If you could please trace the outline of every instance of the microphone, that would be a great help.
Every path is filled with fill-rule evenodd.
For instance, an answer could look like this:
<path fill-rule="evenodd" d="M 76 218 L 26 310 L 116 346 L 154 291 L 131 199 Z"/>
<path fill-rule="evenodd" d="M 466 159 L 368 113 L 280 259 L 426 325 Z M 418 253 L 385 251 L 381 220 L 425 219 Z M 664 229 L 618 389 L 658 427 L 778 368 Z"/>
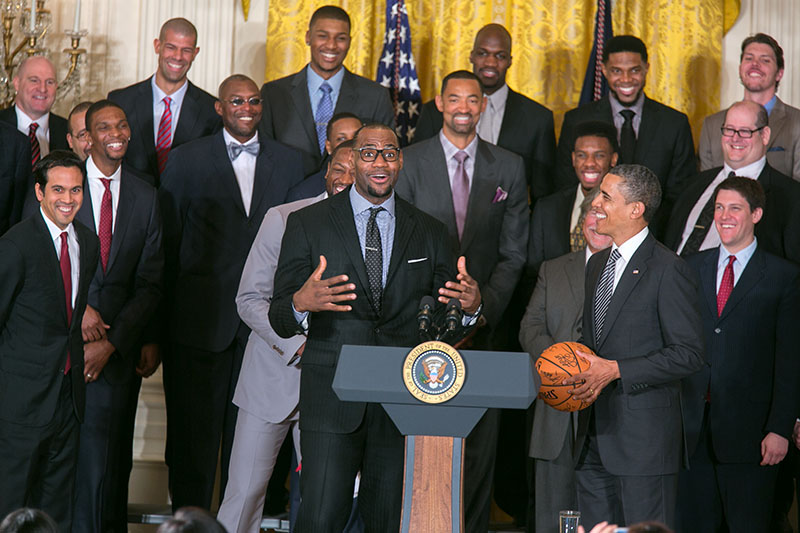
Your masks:
<path fill-rule="evenodd" d="M 457 298 L 451 298 L 447 304 L 445 320 L 446 328 L 446 332 L 450 333 L 455 331 L 461 322 L 463 315 L 460 302 Z"/>
<path fill-rule="evenodd" d="M 430 330 L 432 325 L 432 310 L 434 306 L 434 300 L 432 296 L 426 295 L 421 299 L 417 316 L 419 338 L 422 342 L 431 340 L 431 334 Z"/>

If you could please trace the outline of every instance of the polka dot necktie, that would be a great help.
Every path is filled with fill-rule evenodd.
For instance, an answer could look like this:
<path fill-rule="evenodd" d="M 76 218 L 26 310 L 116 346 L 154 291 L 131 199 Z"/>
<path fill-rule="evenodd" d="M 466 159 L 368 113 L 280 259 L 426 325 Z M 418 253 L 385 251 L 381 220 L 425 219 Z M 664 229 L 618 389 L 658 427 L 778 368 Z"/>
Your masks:
<path fill-rule="evenodd" d="M 365 248 L 365 252 L 364 256 L 370 292 L 374 309 L 379 315 L 381 311 L 383 264 L 381 236 L 376 220 L 378 213 L 384 210 L 383 207 L 369 208 L 370 214 L 366 229 Z"/>
<path fill-rule="evenodd" d="M 315 121 L 320 153 L 324 152 L 325 146 L 327 125 L 333 115 L 333 104 L 331 96 L 332 88 L 327 82 L 323 82 L 319 89 L 324 93 L 319 101 Z"/>

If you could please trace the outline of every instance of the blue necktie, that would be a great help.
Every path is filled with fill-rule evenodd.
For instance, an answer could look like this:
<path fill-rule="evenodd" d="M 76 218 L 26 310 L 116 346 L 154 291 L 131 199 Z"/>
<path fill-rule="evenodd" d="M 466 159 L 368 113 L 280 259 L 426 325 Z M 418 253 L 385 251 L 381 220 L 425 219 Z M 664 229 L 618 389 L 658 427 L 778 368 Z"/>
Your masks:
<path fill-rule="evenodd" d="M 319 88 L 323 93 L 318 104 L 315 120 L 316 124 L 316 129 L 320 152 L 323 153 L 325 146 L 327 125 L 333 115 L 333 105 L 331 97 L 332 88 L 327 82 L 323 82 Z"/>

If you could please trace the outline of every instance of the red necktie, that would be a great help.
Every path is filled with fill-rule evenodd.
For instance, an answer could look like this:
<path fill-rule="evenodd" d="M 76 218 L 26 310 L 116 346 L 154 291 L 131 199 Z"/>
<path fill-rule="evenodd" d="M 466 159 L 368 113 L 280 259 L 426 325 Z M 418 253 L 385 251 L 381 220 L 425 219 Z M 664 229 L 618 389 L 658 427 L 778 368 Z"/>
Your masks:
<path fill-rule="evenodd" d="M 32 122 L 29 127 L 29 132 L 28 136 L 29 138 L 31 149 L 31 161 L 33 167 L 39 161 L 40 157 L 40 145 L 36 133 L 39 127 L 39 123 Z"/>
<path fill-rule="evenodd" d="M 71 267 L 71 263 L 69 255 L 68 240 L 68 233 L 65 231 L 60 234 L 61 240 L 60 267 L 66 299 L 66 310 L 68 325 L 71 324 L 72 313 L 73 309 L 72 304 L 72 290 Z M 69 351 L 64 371 L 65 374 L 70 371 L 71 366 Z"/>
<path fill-rule="evenodd" d="M 718 316 L 721 316 L 723 310 L 734 287 L 734 282 L 733 263 L 736 259 L 734 255 L 730 255 L 728 264 L 725 268 L 717 296 L 717 300 Z"/>
<path fill-rule="evenodd" d="M 156 149 L 159 173 L 163 172 L 165 167 L 172 141 L 171 123 L 172 115 L 170 108 L 171 98 L 167 96 L 163 100 L 165 107 L 159 125 L 158 135 L 156 143 Z"/>
<path fill-rule="evenodd" d="M 111 179 L 105 178 L 100 178 L 105 188 L 102 198 L 101 203 L 100 215 L 98 229 L 98 234 L 100 245 L 101 264 L 104 272 L 106 271 L 110 250 L 112 237 L 112 222 L 113 218 L 112 211 L 112 200 L 110 188 Z"/>

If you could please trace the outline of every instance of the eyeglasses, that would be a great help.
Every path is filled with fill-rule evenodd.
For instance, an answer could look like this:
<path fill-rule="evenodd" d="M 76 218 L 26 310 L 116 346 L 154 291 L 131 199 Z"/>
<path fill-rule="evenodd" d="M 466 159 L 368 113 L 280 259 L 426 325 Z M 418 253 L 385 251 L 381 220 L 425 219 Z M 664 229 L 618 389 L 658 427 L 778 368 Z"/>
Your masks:
<path fill-rule="evenodd" d="M 225 100 L 225 102 L 229 103 L 234 107 L 239 107 L 247 103 L 252 106 L 259 106 L 263 101 L 263 99 L 259 97 L 250 97 L 249 99 L 245 99 L 240 97 L 235 97 L 228 100 Z"/>
<path fill-rule="evenodd" d="M 359 152 L 360 159 L 365 162 L 374 162 L 380 154 L 385 162 L 392 163 L 398 160 L 400 152 L 400 148 L 389 148 L 379 149 L 368 147 L 360 148 L 355 150 Z"/>
<path fill-rule="evenodd" d="M 749 128 L 737 129 L 722 126 L 721 131 L 722 135 L 726 137 L 732 137 L 736 134 L 738 134 L 740 138 L 751 138 L 754 133 L 759 131 L 765 128 L 767 126 L 763 126 L 756 129 L 747 129 Z"/>

